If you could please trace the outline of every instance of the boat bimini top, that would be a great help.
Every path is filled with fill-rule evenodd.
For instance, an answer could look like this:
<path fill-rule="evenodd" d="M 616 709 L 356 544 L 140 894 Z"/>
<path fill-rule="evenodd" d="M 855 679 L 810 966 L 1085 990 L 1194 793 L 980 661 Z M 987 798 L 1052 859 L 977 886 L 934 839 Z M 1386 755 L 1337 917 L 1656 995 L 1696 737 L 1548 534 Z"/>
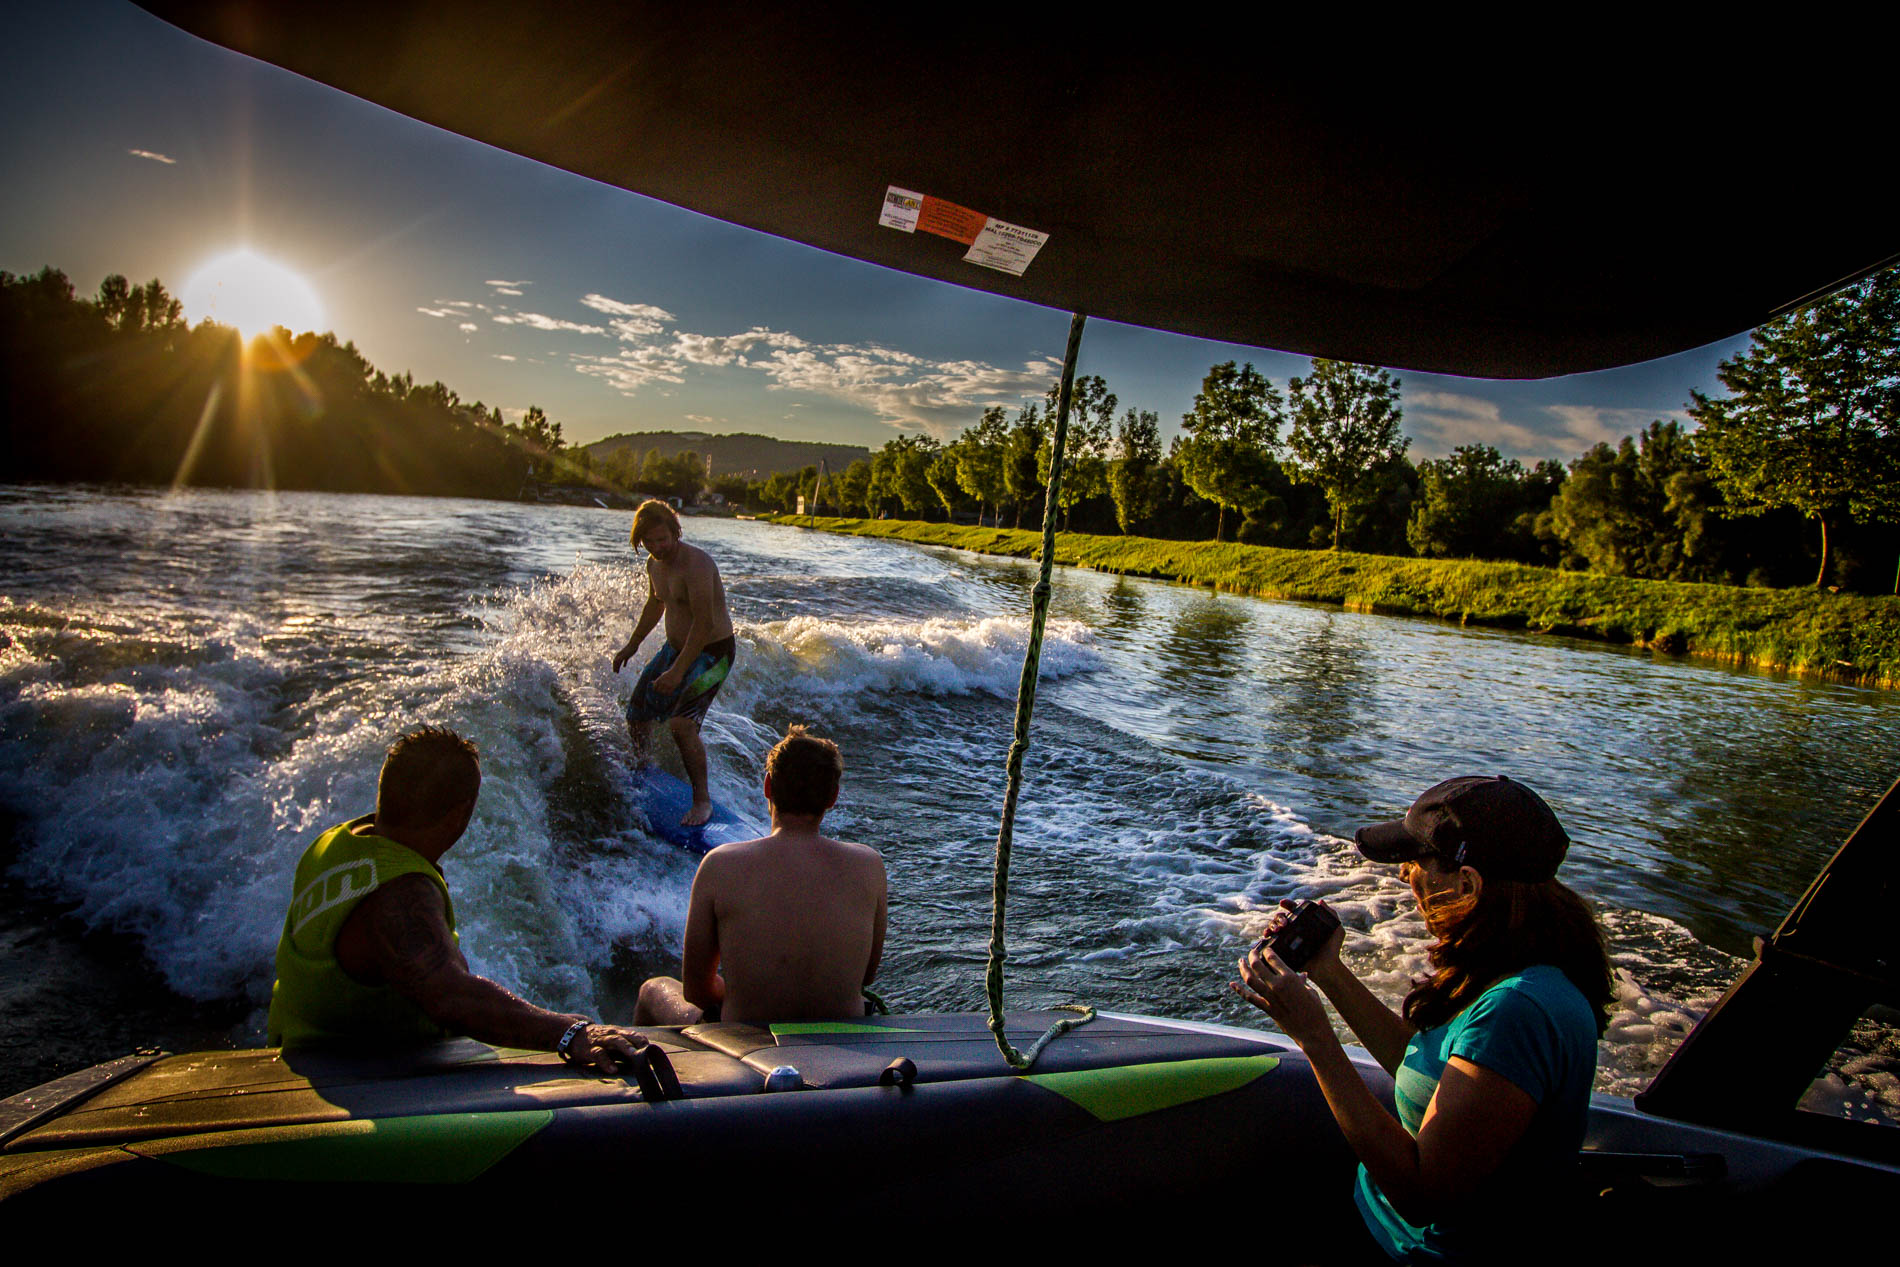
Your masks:
<path fill-rule="evenodd" d="M 1815 48 L 1789 24 L 1629 25 L 1612 21 L 1513 48 L 1492 17 L 1464 32 L 1435 10 L 1417 30 L 1392 14 L 1353 29 L 1284 8 L 1112 16 L 1098 6 L 1054 4 L 1023 12 L 859 4 L 664 3 L 651 0 L 139 0 L 145 9 L 201 37 L 478 141 L 708 215 L 876 264 L 1099 318 L 1336 359 L 1474 376 L 1533 377 L 1597 369 L 1675 353 L 1732 335 L 1895 258 L 1900 242 L 1889 198 L 1872 184 L 1892 135 L 1886 76 L 1845 64 L 1835 29 Z"/>

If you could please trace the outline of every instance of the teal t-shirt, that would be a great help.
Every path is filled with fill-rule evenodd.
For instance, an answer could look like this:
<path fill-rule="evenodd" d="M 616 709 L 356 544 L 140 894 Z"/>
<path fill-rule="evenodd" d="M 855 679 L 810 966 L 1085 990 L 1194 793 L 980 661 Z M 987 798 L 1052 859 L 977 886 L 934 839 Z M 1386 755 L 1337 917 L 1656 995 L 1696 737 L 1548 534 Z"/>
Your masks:
<path fill-rule="evenodd" d="M 1354 1198 L 1375 1240 L 1395 1259 L 1414 1262 L 1455 1262 L 1489 1256 L 1501 1232 L 1534 1213 L 1536 1204 L 1561 1202 L 1584 1135 L 1597 1051 L 1596 1021 L 1586 997 L 1555 966 L 1535 965 L 1499 979 L 1445 1025 L 1413 1035 L 1395 1078 L 1395 1107 L 1401 1123 L 1416 1137 L 1446 1064 L 1455 1055 L 1502 1077 L 1528 1094 L 1539 1106 L 1526 1133 L 1508 1155 L 1470 1216 L 1418 1226 L 1403 1220 L 1361 1165 Z"/>

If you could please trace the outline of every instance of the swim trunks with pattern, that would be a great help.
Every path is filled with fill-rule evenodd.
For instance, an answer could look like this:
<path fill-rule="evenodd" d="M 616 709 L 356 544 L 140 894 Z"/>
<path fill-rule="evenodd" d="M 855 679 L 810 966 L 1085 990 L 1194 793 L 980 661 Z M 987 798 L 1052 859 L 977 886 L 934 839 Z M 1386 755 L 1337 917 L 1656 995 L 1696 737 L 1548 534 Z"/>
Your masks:
<path fill-rule="evenodd" d="M 626 716 L 629 722 L 648 722 L 664 718 L 687 717 L 697 723 L 702 721 L 731 668 L 736 654 L 736 640 L 729 636 L 703 648 L 688 671 L 679 689 L 669 696 L 653 690 L 653 682 L 674 664 L 679 651 L 672 643 L 665 643 L 644 669 L 627 703 Z"/>

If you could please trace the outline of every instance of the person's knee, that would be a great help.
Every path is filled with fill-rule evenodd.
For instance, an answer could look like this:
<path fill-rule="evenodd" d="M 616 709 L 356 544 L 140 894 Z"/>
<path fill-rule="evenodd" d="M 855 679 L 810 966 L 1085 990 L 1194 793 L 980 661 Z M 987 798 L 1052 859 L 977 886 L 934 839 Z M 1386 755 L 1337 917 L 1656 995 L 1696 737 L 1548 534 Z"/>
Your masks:
<path fill-rule="evenodd" d="M 671 978 L 656 977 L 645 980 L 641 985 L 636 1004 L 635 1025 L 656 1025 L 668 1023 L 663 1018 L 669 1015 L 683 999 L 678 982 Z"/>
<path fill-rule="evenodd" d="M 674 717 L 669 720 L 669 728 L 675 737 L 682 740 L 696 738 L 700 728 L 697 720 L 689 717 Z"/>
<path fill-rule="evenodd" d="M 636 1026 L 683 1027 L 700 1023 L 705 1017 L 703 1010 L 685 1000 L 682 983 L 678 979 L 669 977 L 653 977 L 642 983 L 636 1004 L 635 1021 Z"/>

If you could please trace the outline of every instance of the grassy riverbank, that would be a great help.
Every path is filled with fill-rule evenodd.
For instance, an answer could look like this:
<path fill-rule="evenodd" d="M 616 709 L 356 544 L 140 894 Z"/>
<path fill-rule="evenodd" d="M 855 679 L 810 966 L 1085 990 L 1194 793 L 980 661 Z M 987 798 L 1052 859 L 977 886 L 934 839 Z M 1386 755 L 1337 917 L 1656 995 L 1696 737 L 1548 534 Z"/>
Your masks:
<path fill-rule="evenodd" d="M 1335 603 L 1357 611 L 1438 617 L 1473 624 L 1570 635 L 1747 665 L 1888 686 L 1900 685 L 1900 598 L 1642 580 L 1473 560 L 1439 561 L 1342 552 L 1288 550 L 1246 545 L 1062 533 L 1056 538 L 1056 562 L 1114 573 L 1159 578 L 1255 596 Z M 769 522 L 861 536 L 880 537 L 1023 558 L 1037 557 L 1041 537 L 1035 532 L 920 522 L 770 515 Z"/>

